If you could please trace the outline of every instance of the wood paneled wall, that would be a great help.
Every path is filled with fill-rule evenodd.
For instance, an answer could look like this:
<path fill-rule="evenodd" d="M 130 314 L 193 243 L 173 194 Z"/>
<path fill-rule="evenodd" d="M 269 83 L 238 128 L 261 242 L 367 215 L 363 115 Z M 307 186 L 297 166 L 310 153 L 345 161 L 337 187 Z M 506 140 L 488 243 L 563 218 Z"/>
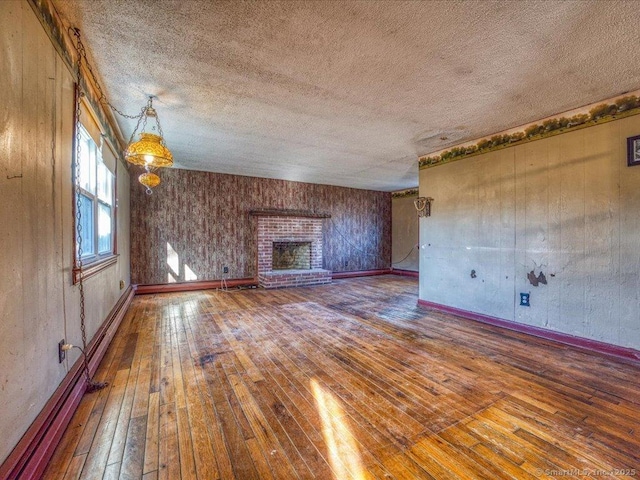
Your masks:
<path fill-rule="evenodd" d="M 58 343 L 63 339 L 73 344 L 81 344 L 79 288 L 72 284 L 74 246 L 72 157 L 74 118 L 74 78 L 51 41 L 30 4 L 23 0 L 1 0 L 0 5 L 0 142 L 0 232 L 2 249 L 0 268 L 3 274 L 0 280 L 0 403 L 4 410 L 0 417 L 0 465 L 4 461 L 68 375 L 79 355 L 77 348 L 69 351 L 64 362 L 58 363 Z M 84 283 L 87 340 L 91 341 L 129 284 L 129 175 L 124 165 L 119 164 L 117 177 L 118 223 L 117 228 L 119 257 L 116 263 L 93 276 Z"/>
<path fill-rule="evenodd" d="M 169 275 L 176 281 L 195 280 L 213 280 L 222 278 L 224 265 L 229 268 L 228 278 L 252 277 L 256 275 L 256 218 L 249 215 L 251 209 L 265 208 L 309 210 L 330 213 L 332 218 L 324 220 L 324 268 L 337 272 L 389 268 L 391 248 L 391 202 L 390 193 L 278 180 L 174 169 L 160 171 L 162 183 L 149 197 L 142 186 L 133 181 L 131 189 L 132 282 L 139 284 L 155 284 L 171 282 Z"/>

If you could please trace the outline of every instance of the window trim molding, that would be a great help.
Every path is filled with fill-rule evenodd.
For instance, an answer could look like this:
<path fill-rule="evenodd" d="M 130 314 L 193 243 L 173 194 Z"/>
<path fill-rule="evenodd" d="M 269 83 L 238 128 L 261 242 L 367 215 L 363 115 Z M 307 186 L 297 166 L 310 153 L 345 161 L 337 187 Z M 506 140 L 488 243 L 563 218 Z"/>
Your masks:
<path fill-rule="evenodd" d="M 77 261 L 72 270 L 73 285 L 79 283 L 80 279 L 84 280 L 93 276 L 105 269 L 117 263 L 119 255 L 117 254 L 113 254 L 107 257 L 83 266 L 78 268 Z"/>
<path fill-rule="evenodd" d="M 113 213 L 113 228 L 112 249 L 113 255 L 118 255 L 118 212 L 119 208 L 118 187 L 118 176 L 119 164 L 118 166 L 119 155 L 116 154 L 116 162 L 114 175 L 113 196 L 113 201 L 112 205 Z M 111 142 L 105 142 L 107 148 L 111 148 L 114 153 L 117 151 L 112 148 Z M 107 137 L 103 136 L 104 141 L 109 139 Z"/>

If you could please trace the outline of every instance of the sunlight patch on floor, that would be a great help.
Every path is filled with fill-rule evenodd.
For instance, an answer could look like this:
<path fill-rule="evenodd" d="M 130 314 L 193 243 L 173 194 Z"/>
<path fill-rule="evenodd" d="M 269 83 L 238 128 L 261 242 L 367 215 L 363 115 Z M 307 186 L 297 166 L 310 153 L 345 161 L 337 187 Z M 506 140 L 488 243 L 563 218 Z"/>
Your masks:
<path fill-rule="evenodd" d="M 311 379 L 310 383 L 322 424 L 322 432 L 329 456 L 330 463 L 336 480 L 351 479 L 359 480 L 369 478 L 363 467 L 360 452 L 356 441 L 349 427 L 346 416 L 339 402 L 332 393 L 324 389 L 315 379 Z"/>

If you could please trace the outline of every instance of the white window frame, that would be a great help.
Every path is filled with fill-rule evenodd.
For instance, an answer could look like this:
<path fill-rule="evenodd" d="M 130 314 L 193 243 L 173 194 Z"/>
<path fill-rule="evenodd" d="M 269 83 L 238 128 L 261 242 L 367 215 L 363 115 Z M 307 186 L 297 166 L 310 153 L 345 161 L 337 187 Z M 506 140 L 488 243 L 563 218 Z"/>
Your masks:
<path fill-rule="evenodd" d="M 80 148 L 80 158 L 76 158 L 74 173 L 74 209 L 77 215 L 78 203 L 78 193 L 92 202 L 92 251 L 87 251 L 89 243 L 83 231 L 82 245 L 83 249 L 82 259 L 78 259 L 78 236 L 77 225 L 74 231 L 74 283 L 78 282 L 80 274 L 84 278 L 116 262 L 116 215 L 117 211 L 116 202 L 116 175 L 107 168 L 102 159 L 102 148 L 97 145 L 95 141 L 84 126 L 80 125 L 80 129 L 78 137 L 81 143 Z M 100 223 L 100 206 L 110 208 L 110 221 L 107 228 L 110 232 L 110 243 L 108 248 L 100 251 L 100 233 L 104 232 L 105 225 Z M 100 190 L 99 178 L 106 175 L 111 180 L 106 192 Z M 90 168 L 87 176 L 87 160 Z M 79 267 L 82 262 L 82 273 Z M 84 156 L 89 154 L 89 160 Z M 84 223 L 82 218 L 80 223 Z"/>

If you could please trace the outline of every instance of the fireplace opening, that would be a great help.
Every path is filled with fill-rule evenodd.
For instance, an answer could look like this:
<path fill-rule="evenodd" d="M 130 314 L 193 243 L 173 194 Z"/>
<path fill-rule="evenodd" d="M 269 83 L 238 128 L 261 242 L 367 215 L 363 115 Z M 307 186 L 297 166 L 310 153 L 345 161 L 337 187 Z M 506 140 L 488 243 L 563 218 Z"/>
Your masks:
<path fill-rule="evenodd" d="M 286 270 L 311 269 L 311 242 L 273 242 L 272 266 L 273 270 Z"/>

